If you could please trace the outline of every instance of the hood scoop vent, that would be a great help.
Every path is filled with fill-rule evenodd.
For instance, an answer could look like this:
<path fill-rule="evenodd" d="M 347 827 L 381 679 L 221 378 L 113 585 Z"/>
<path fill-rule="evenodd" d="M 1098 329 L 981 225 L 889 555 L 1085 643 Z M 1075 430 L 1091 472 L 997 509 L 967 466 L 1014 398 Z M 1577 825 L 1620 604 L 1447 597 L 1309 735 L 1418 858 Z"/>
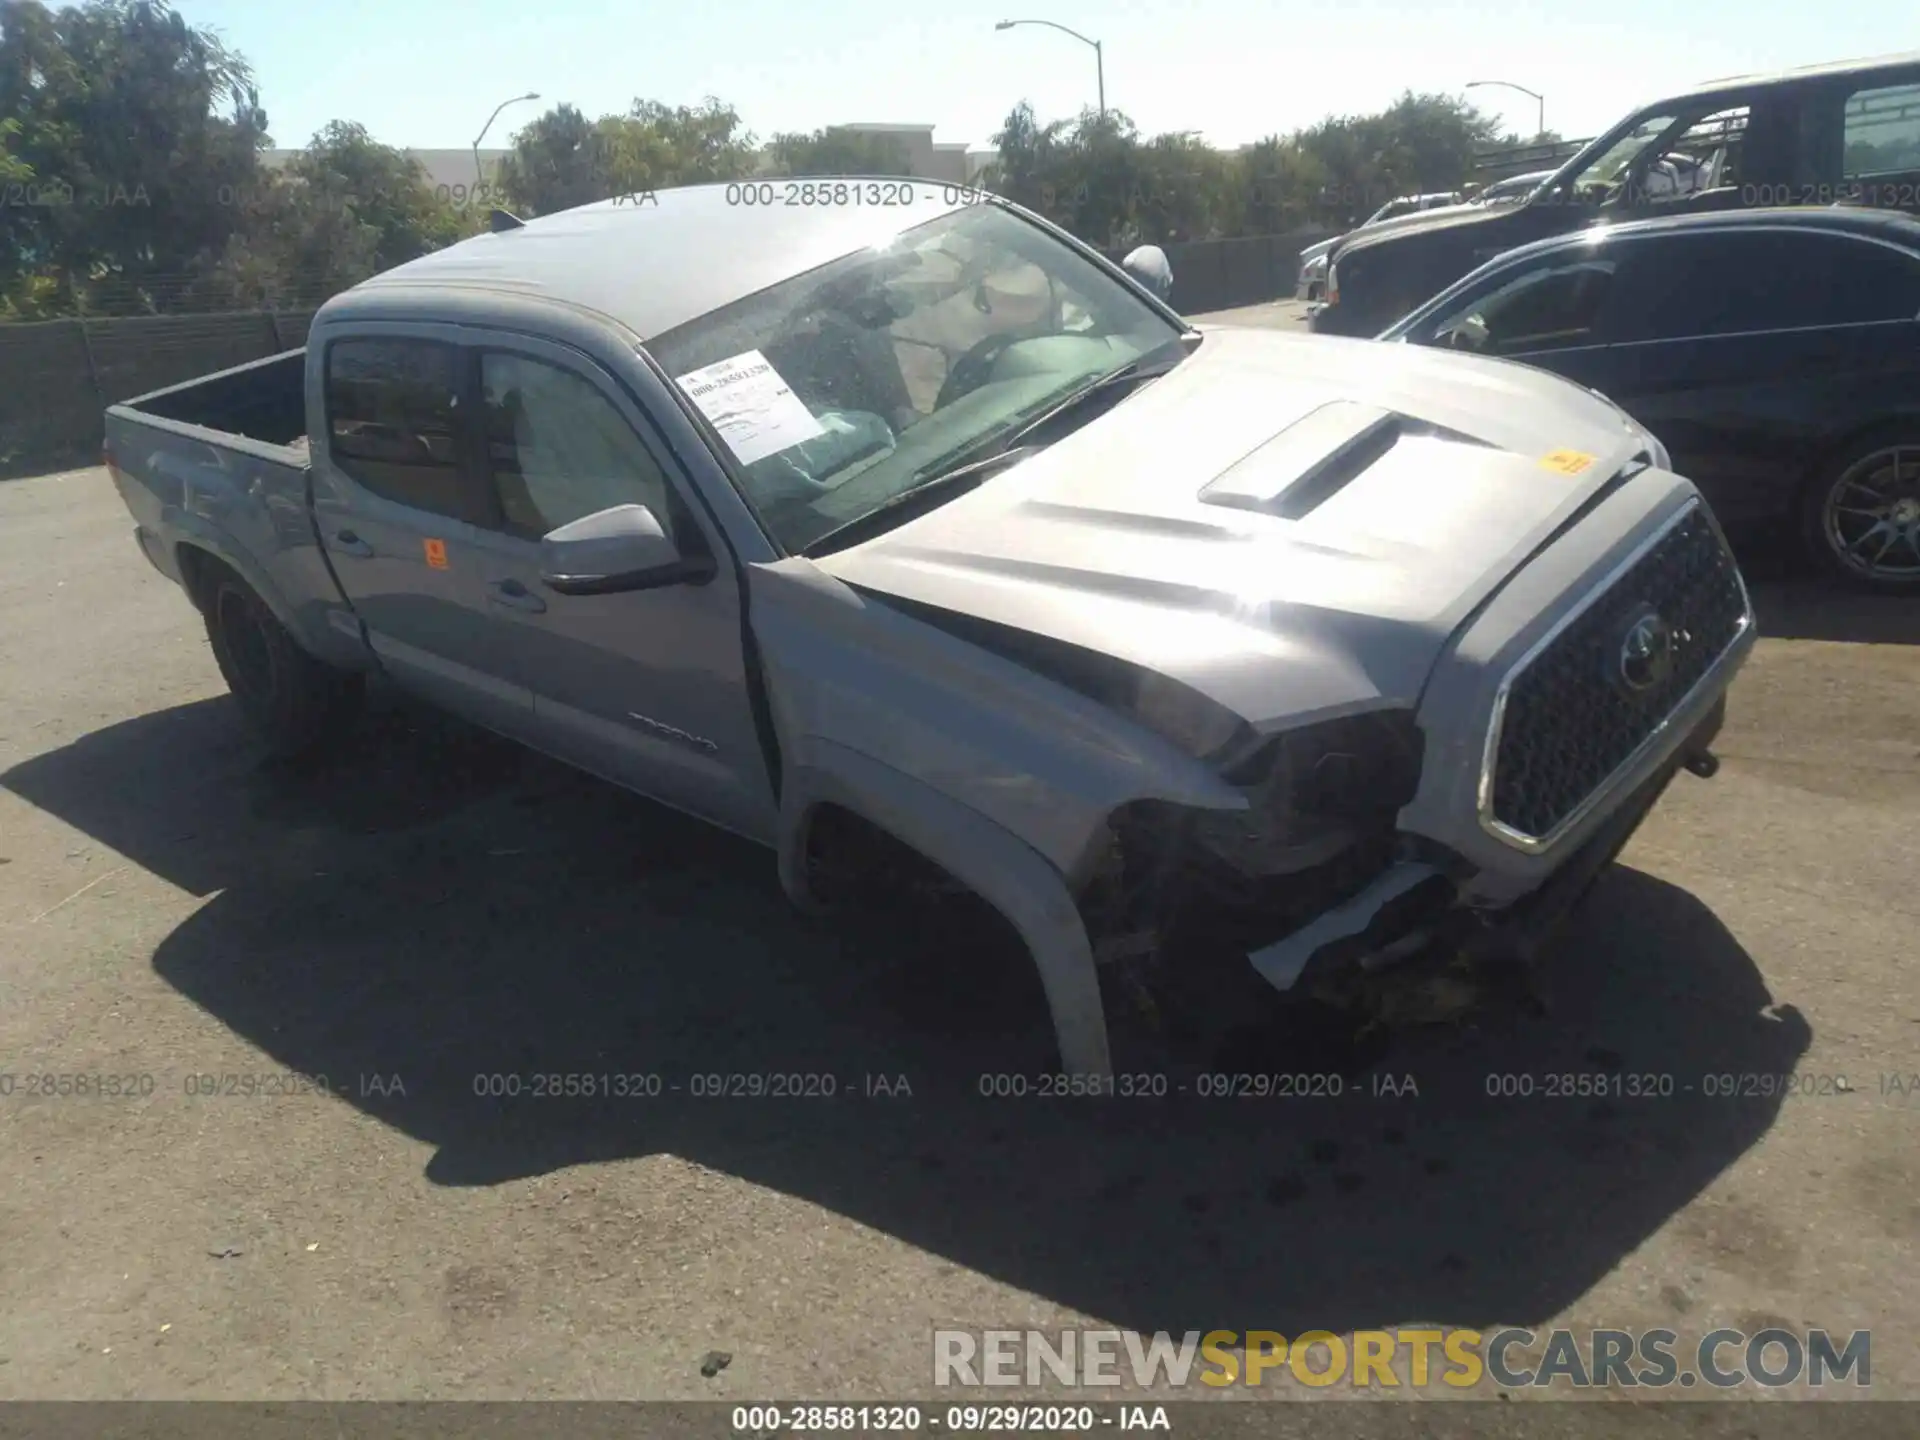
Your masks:
<path fill-rule="evenodd" d="M 1201 490 L 1199 498 L 1206 503 L 1267 514 L 1290 520 L 1300 520 L 1385 456 L 1400 441 L 1407 418 L 1394 412 L 1349 401 L 1332 401 L 1310 411 L 1240 460 Z"/>

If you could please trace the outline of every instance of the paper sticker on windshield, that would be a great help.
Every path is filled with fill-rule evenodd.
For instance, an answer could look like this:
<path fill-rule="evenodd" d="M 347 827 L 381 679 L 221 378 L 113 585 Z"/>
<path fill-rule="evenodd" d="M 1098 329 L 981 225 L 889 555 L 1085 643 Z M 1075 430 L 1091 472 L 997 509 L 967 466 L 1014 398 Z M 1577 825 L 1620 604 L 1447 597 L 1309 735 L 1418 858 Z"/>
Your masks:
<path fill-rule="evenodd" d="M 715 427 L 742 465 L 747 465 L 824 433 L 821 425 L 759 350 L 752 350 L 678 377 L 676 382 Z"/>
<path fill-rule="evenodd" d="M 425 562 L 431 568 L 442 570 L 449 568 L 445 540 L 425 537 L 423 544 Z"/>
<path fill-rule="evenodd" d="M 1568 450 L 1557 450 L 1542 457 L 1540 463 L 1545 467 L 1570 476 L 1579 475 L 1592 466 L 1596 457 L 1591 454 Z"/>

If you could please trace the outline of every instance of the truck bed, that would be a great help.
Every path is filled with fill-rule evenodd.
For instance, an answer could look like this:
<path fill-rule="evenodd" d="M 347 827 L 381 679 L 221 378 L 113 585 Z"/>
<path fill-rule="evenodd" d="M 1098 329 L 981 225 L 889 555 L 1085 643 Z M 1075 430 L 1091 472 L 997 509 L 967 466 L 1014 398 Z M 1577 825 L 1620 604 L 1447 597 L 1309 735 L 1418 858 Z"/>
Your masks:
<path fill-rule="evenodd" d="M 305 350 L 290 351 L 134 398 L 109 410 L 129 412 L 143 419 L 172 422 L 296 453 L 275 458 L 303 461 L 306 437 L 305 384 Z"/>
<path fill-rule="evenodd" d="M 295 350 L 134 398 L 106 410 L 105 464 L 135 523 L 136 540 L 145 556 L 165 576 L 190 588 L 196 565 L 215 559 L 240 575 L 312 653 L 350 668 L 363 658 L 352 625 L 339 629 L 338 616 L 352 614 L 319 546 L 310 506 L 310 473 L 305 410 L 305 350 Z"/>

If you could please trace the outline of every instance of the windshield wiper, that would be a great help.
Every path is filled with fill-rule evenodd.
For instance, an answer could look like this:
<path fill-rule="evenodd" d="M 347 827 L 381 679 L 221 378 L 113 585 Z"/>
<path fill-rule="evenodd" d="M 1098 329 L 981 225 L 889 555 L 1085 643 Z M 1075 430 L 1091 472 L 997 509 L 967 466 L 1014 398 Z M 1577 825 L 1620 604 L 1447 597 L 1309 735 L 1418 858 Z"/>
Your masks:
<path fill-rule="evenodd" d="M 1175 341 L 1078 387 L 1039 415 L 1017 427 L 1004 441 L 1008 448 L 1025 443 L 1030 437 L 1083 408 L 1094 399 L 1112 394 L 1115 390 L 1160 377 L 1185 360 L 1202 337 L 1196 334 Z M 1177 354 L 1169 356 L 1167 352 L 1177 348 Z"/>
<path fill-rule="evenodd" d="M 1011 445 L 986 456 L 925 475 L 860 516 L 826 532 L 801 549 L 802 556 L 815 557 L 863 540 L 869 536 L 913 517 L 902 513 L 909 505 L 930 508 L 935 503 L 978 486 L 996 469 L 1023 459 L 1043 447 L 1035 445 Z"/>

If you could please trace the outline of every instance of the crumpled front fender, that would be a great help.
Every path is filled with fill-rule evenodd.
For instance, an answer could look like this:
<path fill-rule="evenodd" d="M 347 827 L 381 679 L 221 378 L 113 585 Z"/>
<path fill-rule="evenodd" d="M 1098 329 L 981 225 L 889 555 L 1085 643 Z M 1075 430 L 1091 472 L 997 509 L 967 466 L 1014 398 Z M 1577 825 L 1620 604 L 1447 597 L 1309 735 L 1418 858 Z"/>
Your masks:
<path fill-rule="evenodd" d="M 1069 1073 L 1110 1076 L 1111 1059 L 1101 994 L 1089 937 L 1062 874 L 1037 852 L 988 818 L 906 774 L 835 742 L 812 736 L 804 755 L 783 774 L 778 850 L 780 881 L 791 899 L 805 910 L 819 909 L 806 878 L 807 829 L 811 813 L 822 804 L 837 804 L 863 817 L 939 865 L 1002 913 L 1021 935 L 1038 970 L 1048 1002 L 1063 1068 Z"/>

